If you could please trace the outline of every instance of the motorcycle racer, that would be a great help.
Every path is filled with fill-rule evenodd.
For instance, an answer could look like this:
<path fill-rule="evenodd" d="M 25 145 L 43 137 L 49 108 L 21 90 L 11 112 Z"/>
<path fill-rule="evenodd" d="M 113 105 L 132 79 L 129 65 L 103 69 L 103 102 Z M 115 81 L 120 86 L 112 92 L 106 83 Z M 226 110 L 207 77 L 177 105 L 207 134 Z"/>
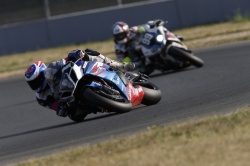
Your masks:
<path fill-rule="evenodd" d="M 123 62 L 129 62 L 131 61 L 135 63 L 137 68 L 138 67 L 142 67 L 140 71 L 140 72 L 144 73 L 148 73 L 149 72 L 144 70 L 150 70 L 150 60 L 144 57 L 140 49 L 140 44 L 142 35 L 147 32 L 151 29 L 160 26 L 164 24 L 164 21 L 160 19 L 155 19 L 157 20 L 153 20 L 149 21 L 145 24 L 140 25 L 129 28 L 128 24 L 122 21 L 119 21 L 113 24 L 112 29 L 113 38 L 115 45 L 115 53 L 118 60 L 118 61 Z M 167 32 L 167 29 L 164 29 L 165 32 Z"/>
<path fill-rule="evenodd" d="M 118 61 L 122 62 L 123 61 L 135 61 L 135 59 L 139 53 L 139 48 L 135 47 L 139 44 L 139 41 L 140 35 L 144 33 L 145 31 L 145 29 L 143 25 L 139 26 L 136 26 L 129 28 L 128 24 L 124 22 L 120 21 L 118 21 L 113 25 L 112 30 L 115 46 L 115 51 Z"/>
<path fill-rule="evenodd" d="M 69 61 L 75 62 L 80 59 L 86 61 L 96 61 L 104 63 L 108 65 L 112 68 L 124 71 L 129 71 L 134 69 L 135 65 L 132 63 L 122 63 L 108 58 L 96 51 L 88 49 L 85 50 L 77 49 L 71 51 L 66 58 L 62 59 L 58 61 L 51 62 L 48 67 L 41 61 L 35 62 L 29 66 L 24 75 L 25 79 L 32 90 L 36 91 L 36 99 L 39 104 L 44 107 L 54 110 L 58 116 L 66 117 L 71 109 L 76 109 L 76 103 L 74 103 L 69 106 L 68 103 L 62 102 L 60 99 L 60 86 L 61 74 L 62 74 L 61 70 L 63 66 Z M 91 111 L 96 112 L 103 111 L 99 108 L 86 105 L 86 107 L 90 107 Z M 73 100 L 69 102 L 74 102 Z M 93 112 L 88 112 L 91 113 Z"/>

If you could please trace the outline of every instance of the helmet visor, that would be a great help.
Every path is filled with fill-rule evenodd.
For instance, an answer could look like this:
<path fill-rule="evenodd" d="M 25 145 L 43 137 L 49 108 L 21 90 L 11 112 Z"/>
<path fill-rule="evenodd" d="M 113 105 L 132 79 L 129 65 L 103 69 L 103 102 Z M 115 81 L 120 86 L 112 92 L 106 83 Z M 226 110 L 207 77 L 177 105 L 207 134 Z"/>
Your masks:
<path fill-rule="evenodd" d="M 126 38 L 127 37 L 127 33 L 125 32 L 121 32 L 123 33 L 116 34 L 115 33 L 114 38 L 116 41 L 120 41 Z"/>
<path fill-rule="evenodd" d="M 44 73 L 40 73 L 42 74 L 39 74 L 39 76 L 33 80 L 29 81 L 27 81 L 27 82 L 31 88 L 32 90 L 36 90 L 42 85 L 44 78 Z"/>

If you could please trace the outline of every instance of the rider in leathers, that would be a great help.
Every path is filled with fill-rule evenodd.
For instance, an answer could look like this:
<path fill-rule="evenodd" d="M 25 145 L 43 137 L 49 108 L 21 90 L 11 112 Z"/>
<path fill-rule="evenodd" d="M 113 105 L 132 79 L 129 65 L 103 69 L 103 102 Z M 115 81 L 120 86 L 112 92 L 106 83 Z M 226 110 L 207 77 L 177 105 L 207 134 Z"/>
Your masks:
<path fill-rule="evenodd" d="M 144 56 L 141 50 L 141 42 L 143 42 L 143 35 L 148 32 L 149 32 L 155 28 L 159 27 L 164 25 L 164 20 L 158 19 L 154 20 L 151 20 L 144 24 L 136 26 L 129 28 L 128 24 L 124 22 L 120 21 L 117 22 L 113 25 L 112 30 L 115 46 L 115 51 L 118 61 L 123 62 L 130 62 L 130 61 L 134 62 L 139 69 L 140 72 L 147 74 L 149 74 L 153 72 L 154 68 L 152 61 Z M 168 66 L 170 69 L 173 68 L 178 68 L 183 66 L 183 64 L 182 63 L 178 64 L 172 62 L 171 58 L 168 56 L 166 57 L 171 59 L 168 60 Z M 164 27 L 162 27 L 165 34 L 171 33 Z M 183 36 L 176 36 L 181 40 L 183 40 Z"/>
<path fill-rule="evenodd" d="M 110 67 L 124 71 L 134 70 L 135 66 L 133 63 L 121 63 L 110 59 L 99 53 L 99 52 L 87 49 L 85 51 L 77 49 L 70 52 L 66 58 L 64 59 L 58 60 L 60 61 L 51 62 L 48 66 L 41 74 L 43 75 L 44 79 L 41 79 L 43 83 L 42 82 L 40 86 L 36 91 L 36 98 L 38 102 L 40 105 L 50 109 L 55 110 L 57 115 L 60 116 L 65 117 L 67 116 L 70 109 L 76 109 L 76 107 L 71 107 L 69 108 L 68 104 L 64 102 L 60 102 L 60 96 L 59 85 L 61 77 L 61 70 L 64 64 L 65 64 L 69 61 L 73 61 L 74 62 L 79 59 L 81 59 L 85 61 L 95 61 L 102 62 L 109 65 Z M 33 81 L 28 82 L 31 76 L 30 74 L 31 66 L 30 66 L 25 73 L 25 76 L 26 80 L 33 90 L 36 90 L 29 84 Z M 102 109 L 95 107 L 90 106 L 92 107 L 90 108 L 92 112 L 88 112 L 90 113 L 94 112 L 94 113 L 102 111 Z M 88 105 L 85 106 L 88 107 Z"/>
<path fill-rule="evenodd" d="M 164 24 L 164 21 L 159 19 L 155 19 L 157 20 L 152 20 L 147 22 L 147 23 L 142 25 L 134 26 L 130 28 L 129 27 L 127 23 L 120 21 L 116 22 L 112 27 L 112 31 L 115 45 L 115 51 L 118 61 L 123 62 L 129 62 L 131 61 L 135 63 L 137 68 L 138 67 L 142 67 L 140 69 L 141 72 L 146 73 L 151 72 L 146 70 L 153 70 L 150 66 L 150 61 L 149 59 L 144 57 L 140 49 L 140 44 L 143 33 L 144 34 L 149 31 L 150 31 L 150 29 Z M 167 28 L 163 31 L 167 32 Z"/>

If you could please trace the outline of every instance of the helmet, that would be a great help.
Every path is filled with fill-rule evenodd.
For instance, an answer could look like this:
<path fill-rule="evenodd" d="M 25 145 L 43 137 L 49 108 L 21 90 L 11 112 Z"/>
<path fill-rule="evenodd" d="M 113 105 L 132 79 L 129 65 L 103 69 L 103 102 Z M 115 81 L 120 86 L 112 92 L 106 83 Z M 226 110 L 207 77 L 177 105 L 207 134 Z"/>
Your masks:
<path fill-rule="evenodd" d="M 27 82 L 33 91 L 40 92 L 43 88 L 45 84 L 45 81 L 44 72 L 46 69 L 47 68 L 45 64 L 41 61 L 38 61 L 30 65 L 26 71 L 24 76 Z"/>
<path fill-rule="evenodd" d="M 113 25 L 112 30 L 113 35 L 114 39 L 114 41 L 120 44 L 124 44 L 128 42 L 129 31 L 129 27 L 127 23 L 119 21 L 120 22 L 117 22 Z"/>

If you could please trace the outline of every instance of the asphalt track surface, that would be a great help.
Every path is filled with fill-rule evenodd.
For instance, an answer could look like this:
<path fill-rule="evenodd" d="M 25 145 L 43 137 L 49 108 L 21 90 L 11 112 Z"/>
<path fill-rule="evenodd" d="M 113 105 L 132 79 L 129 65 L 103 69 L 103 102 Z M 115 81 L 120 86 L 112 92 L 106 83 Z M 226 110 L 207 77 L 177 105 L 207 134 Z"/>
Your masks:
<path fill-rule="evenodd" d="M 151 81 L 158 85 L 162 92 L 162 100 L 157 105 L 149 106 L 143 106 L 133 109 L 131 112 L 122 114 L 105 114 L 89 115 L 83 123 L 74 123 L 69 119 L 56 116 L 55 112 L 41 107 L 36 103 L 34 94 L 29 88 L 23 78 L 18 78 L 0 81 L 1 94 L 0 109 L 0 165 L 12 163 L 29 158 L 46 155 L 71 147 L 87 143 L 94 143 L 114 137 L 119 137 L 147 129 L 148 126 L 157 125 L 166 125 L 176 123 L 190 119 L 219 114 L 225 114 L 230 113 L 242 107 L 248 106 L 250 102 L 250 41 L 195 50 L 194 53 L 205 61 L 205 66 L 199 69 L 192 67 L 184 71 L 172 73 L 155 73 L 150 78 Z"/>

